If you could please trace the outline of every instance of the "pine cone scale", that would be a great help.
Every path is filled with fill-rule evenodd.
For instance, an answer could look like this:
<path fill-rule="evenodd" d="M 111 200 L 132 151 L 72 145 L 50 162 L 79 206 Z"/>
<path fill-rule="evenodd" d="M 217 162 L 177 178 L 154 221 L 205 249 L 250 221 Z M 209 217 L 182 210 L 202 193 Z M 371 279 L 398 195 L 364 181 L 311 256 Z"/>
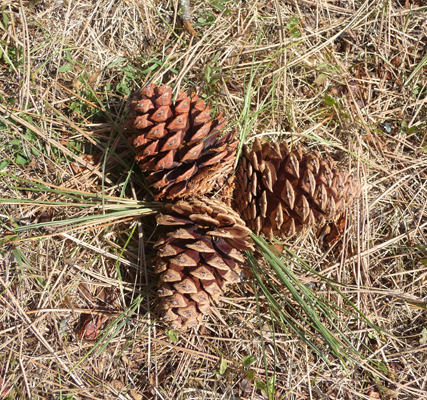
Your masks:
<path fill-rule="evenodd" d="M 262 145 L 257 138 L 253 145 L 252 153 L 245 145 L 243 149 L 243 155 L 237 175 L 236 202 L 242 215 L 252 229 L 258 234 L 262 231 L 265 235 L 271 239 L 276 235 L 290 236 L 307 226 L 320 225 L 330 222 L 336 221 L 345 210 L 360 193 L 360 185 L 358 180 L 335 167 L 335 162 L 329 157 L 322 160 L 317 152 L 305 154 L 301 147 L 297 146 L 292 151 L 285 145 L 266 143 Z"/>
<path fill-rule="evenodd" d="M 185 92 L 180 92 L 175 102 L 172 101 L 172 88 L 168 86 L 157 86 L 153 84 L 141 90 L 140 99 L 131 103 L 131 113 L 127 130 L 139 132 L 131 138 L 133 144 L 137 151 L 136 159 L 144 172 L 148 173 L 148 179 L 156 193 L 156 199 L 182 197 L 186 195 L 201 195 L 209 193 L 225 176 L 231 173 L 236 155 L 237 141 L 233 142 L 235 133 L 225 135 L 219 139 L 219 135 L 226 128 L 226 122 L 221 113 L 212 121 L 210 107 L 195 95 L 190 99 Z"/>
<path fill-rule="evenodd" d="M 157 216 L 157 222 L 162 225 L 178 228 L 174 231 L 170 232 L 156 242 L 155 246 L 158 250 L 156 264 L 156 271 L 161 273 L 159 285 L 159 295 L 162 299 L 163 318 L 171 322 L 173 329 L 186 329 L 194 326 L 201 321 L 201 316 L 209 312 L 210 300 L 217 303 L 227 284 L 240 281 L 241 270 L 238 264 L 243 262 L 244 258 L 239 249 L 233 246 L 234 243 L 241 248 L 253 250 L 248 230 L 237 213 L 227 206 L 215 200 L 203 198 L 195 198 L 187 201 L 181 200 L 174 204 L 167 204 L 164 208 L 167 214 Z M 231 238 L 237 237 L 234 242 L 229 242 L 217 236 L 217 232 L 227 236 L 228 231 Z"/>

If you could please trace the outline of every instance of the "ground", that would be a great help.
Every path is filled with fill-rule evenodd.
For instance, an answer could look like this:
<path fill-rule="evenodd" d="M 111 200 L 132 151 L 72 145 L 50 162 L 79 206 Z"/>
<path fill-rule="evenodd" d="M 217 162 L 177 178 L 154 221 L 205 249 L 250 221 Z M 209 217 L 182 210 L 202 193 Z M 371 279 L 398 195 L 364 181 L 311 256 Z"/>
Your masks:
<path fill-rule="evenodd" d="M 426 181 L 427 9 L 423 0 L 356 1 L 276 0 L 196 0 L 191 3 L 191 27 L 184 28 L 179 1 L 153 0 L 5 1 L 0 6 L 0 399 L 60 399 L 416 399 L 427 398 L 427 239 Z M 218 308 L 196 329 L 183 333 L 171 331 L 159 317 L 152 245 L 158 234 L 154 214 L 159 210 L 134 159 L 135 153 L 123 134 L 130 99 L 150 82 L 198 93 L 239 132 L 241 143 L 252 144 L 254 137 L 300 145 L 307 151 L 318 150 L 361 179 L 362 195 L 347 213 L 335 242 L 319 242 L 313 229 L 274 243 L 284 254 L 276 253 L 258 237 L 255 257 L 247 253 L 246 280 L 227 289 Z"/>

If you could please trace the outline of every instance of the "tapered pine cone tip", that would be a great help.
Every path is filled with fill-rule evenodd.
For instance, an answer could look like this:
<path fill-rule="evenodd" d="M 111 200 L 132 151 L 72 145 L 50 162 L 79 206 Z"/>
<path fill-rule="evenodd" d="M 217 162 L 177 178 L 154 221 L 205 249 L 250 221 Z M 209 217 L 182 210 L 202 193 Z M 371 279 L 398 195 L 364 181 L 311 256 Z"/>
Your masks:
<path fill-rule="evenodd" d="M 222 180 L 233 172 L 237 149 L 239 140 L 235 138 L 236 130 L 221 136 L 227 124 L 221 112 L 211 121 L 211 109 L 195 94 L 190 97 L 184 91 L 180 91 L 176 100 L 172 102 L 172 88 L 166 85 L 162 86 L 152 84 L 142 89 L 137 99 L 130 104 L 130 116 L 125 130 L 133 135 L 129 138 L 137 153 L 136 158 L 142 170 L 147 173 L 147 179 L 154 189 L 156 199 L 166 198 L 171 199 L 192 195 L 200 196 L 211 192 L 215 187 L 219 187 L 218 181 Z"/>
<path fill-rule="evenodd" d="M 220 201 L 206 198 L 192 198 L 185 200 L 180 200 L 172 204 L 165 204 L 164 213 L 157 216 L 158 225 L 170 226 L 170 232 L 158 240 L 154 246 L 158 250 L 155 262 L 155 271 L 161 274 L 158 289 L 158 295 L 162 299 L 161 304 L 163 319 L 169 323 L 174 330 L 184 330 L 197 326 L 202 320 L 202 316 L 209 313 L 211 307 L 210 303 L 219 303 L 219 297 L 224 291 L 227 283 L 241 282 L 242 272 L 239 266 L 244 263 L 243 250 L 255 251 L 250 236 L 251 231 L 247 228 L 238 213 Z"/>
<path fill-rule="evenodd" d="M 291 150 L 286 143 L 274 143 L 266 142 L 261 144 L 259 140 L 255 139 L 252 150 L 244 146 L 241 160 L 237 169 L 235 199 L 237 207 L 248 226 L 257 234 L 263 232 L 266 237 L 272 240 L 274 236 L 290 237 L 307 227 L 320 226 L 337 220 L 360 194 L 361 188 L 359 180 L 346 172 L 336 168 L 335 161 L 329 157 L 321 157 L 318 152 L 304 152 L 300 146 L 296 146 Z"/>

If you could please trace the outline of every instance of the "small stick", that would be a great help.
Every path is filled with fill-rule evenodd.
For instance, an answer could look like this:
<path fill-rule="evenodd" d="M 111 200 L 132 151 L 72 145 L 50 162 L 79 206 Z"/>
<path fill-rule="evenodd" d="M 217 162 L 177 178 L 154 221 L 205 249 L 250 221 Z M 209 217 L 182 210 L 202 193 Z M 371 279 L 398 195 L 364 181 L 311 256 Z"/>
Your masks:
<path fill-rule="evenodd" d="M 191 19 L 191 15 L 190 0 L 180 0 L 179 2 L 181 7 L 182 13 L 182 18 L 184 27 L 191 35 L 196 37 L 197 33 L 192 26 L 190 21 Z"/>
<path fill-rule="evenodd" d="M 189 20 L 191 19 L 191 15 L 190 0 L 180 0 L 180 2 L 182 13 L 182 19 L 185 20 Z"/>

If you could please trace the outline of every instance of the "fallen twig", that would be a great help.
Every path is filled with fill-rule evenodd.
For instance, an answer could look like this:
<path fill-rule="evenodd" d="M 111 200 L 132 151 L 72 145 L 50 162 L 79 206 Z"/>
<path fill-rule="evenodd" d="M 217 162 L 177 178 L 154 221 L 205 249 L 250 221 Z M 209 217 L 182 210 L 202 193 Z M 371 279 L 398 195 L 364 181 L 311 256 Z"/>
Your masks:
<path fill-rule="evenodd" d="M 182 12 L 182 18 L 184 27 L 191 35 L 196 37 L 197 33 L 192 26 L 190 20 L 191 22 L 191 15 L 190 0 L 180 0 L 180 4 Z"/>

